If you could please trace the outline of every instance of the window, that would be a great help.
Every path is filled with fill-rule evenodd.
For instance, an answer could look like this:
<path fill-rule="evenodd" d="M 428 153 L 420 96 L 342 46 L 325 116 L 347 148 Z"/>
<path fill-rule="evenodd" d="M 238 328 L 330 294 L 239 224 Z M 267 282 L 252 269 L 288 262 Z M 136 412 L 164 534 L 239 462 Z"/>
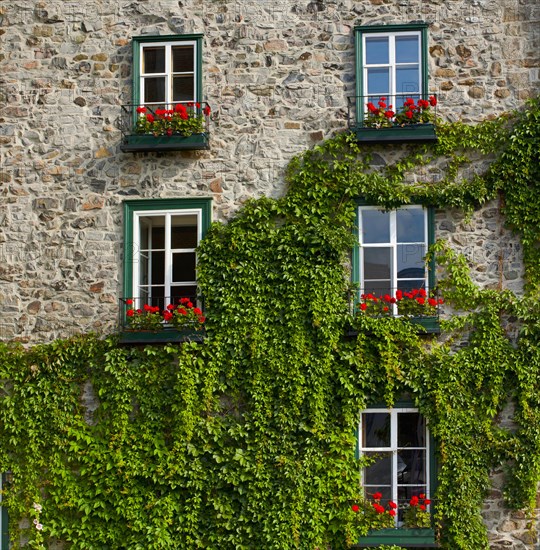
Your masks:
<path fill-rule="evenodd" d="M 393 105 L 394 110 L 401 108 L 407 98 L 419 99 L 428 96 L 427 77 L 427 23 L 416 25 L 382 26 L 356 27 L 357 82 L 357 96 L 361 98 L 364 106 L 370 101 L 376 102 L 382 97 L 387 98 L 387 103 Z M 363 114 L 363 109 L 358 109 L 359 114 Z"/>
<path fill-rule="evenodd" d="M 396 526 L 403 526 L 403 510 L 413 496 L 425 495 L 429 499 L 431 495 L 430 478 L 430 448 L 426 422 L 422 415 L 414 408 L 403 408 L 399 409 L 369 409 L 361 413 L 359 451 L 360 455 L 373 459 L 372 463 L 362 469 L 362 477 L 363 489 L 367 498 L 378 492 L 382 494 L 381 503 L 386 505 L 390 500 L 398 504 L 397 514 L 395 518 Z"/>
<path fill-rule="evenodd" d="M 134 104 L 151 107 L 154 111 L 158 108 L 170 108 L 179 103 L 183 104 L 200 102 L 202 98 L 202 82 L 201 57 L 202 35 L 136 37 L 133 42 L 134 76 L 133 88 Z"/>
<path fill-rule="evenodd" d="M 203 100 L 202 79 L 202 34 L 187 35 L 155 36 L 142 36 L 133 38 L 133 89 L 132 102 L 122 106 L 120 125 L 122 133 L 122 142 L 120 147 L 123 152 L 164 152 L 186 150 L 200 150 L 209 148 L 209 119 L 212 108 Z"/>
<path fill-rule="evenodd" d="M 372 460 L 362 470 L 362 484 L 366 498 L 373 499 L 374 493 L 381 493 L 380 503 L 388 511 L 390 501 L 397 504 L 397 512 L 394 518 L 395 527 L 371 531 L 368 535 L 359 540 L 359 547 L 379 547 L 379 545 L 393 545 L 409 548 L 433 548 L 438 546 L 430 518 L 433 514 L 434 505 L 432 500 L 436 487 L 436 462 L 434 452 L 434 444 L 429 434 L 426 420 L 417 409 L 404 402 L 394 409 L 370 407 L 362 412 L 359 425 L 358 454 Z M 412 497 L 418 497 L 418 504 L 410 507 Z M 418 509 L 422 510 L 422 522 L 416 513 Z"/>
<path fill-rule="evenodd" d="M 158 199 L 126 201 L 124 205 L 125 235 L 124 298 L 132 298 L 137 309 L 146 304 L 163 308 L 169 303 L 178 303 L 179 298 L 188 298 L 194 303 L 200 302 L 197 291 L 197 264 L 196 249 L 209 226 L 211 217 L 211 199 Z"/>
<path fill-rule="evenodd" d="M 361 293 L 371 293 L 378 296 L 387 294 L 394 295 L 397 290 L 404 292 L 422 288 L 429 292 L 429 275 L 424 259 L 428 247 L 433 241 L 433 211 L 420 206 L 407 206 L 391 211 L 384 211 L 372 206 L 358 206 L 358 251 L 355 263 L 355 279 L 359 284 Z"/>

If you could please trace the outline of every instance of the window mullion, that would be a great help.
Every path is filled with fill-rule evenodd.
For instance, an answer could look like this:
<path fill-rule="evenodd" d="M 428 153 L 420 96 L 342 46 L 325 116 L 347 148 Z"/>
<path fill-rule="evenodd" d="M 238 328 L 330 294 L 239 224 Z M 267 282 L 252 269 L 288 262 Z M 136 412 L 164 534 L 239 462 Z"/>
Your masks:
<path fill-rule="evenodd" d="M 396 109 L 396 67 L 395 44 L 395 35 L 391 34 L 389 37 L 389 56 L 390 74 L 389 91 L 390 93 L 389 104 L 392 104 Z"/>
<path fill-rule="evenodd" d="M 390 241 L 392 254 L 391 277 L 391 289 L 393 294 L 397 289 L 397 220 L 397 214 L 395 210 L 390 213 Z"/>
<path fill-rule="evenodd" d="M 132 284 L 131 293 L 133 298 L 139 298 L 140 278 L 141 253 L 140 236 L 140 227 L 139 214 L 134 214 L 133 219 L 132 256 L 131 260 L 132 264 Z M 135 269 L 135 266 L 139 266 L 139 269 Z M 126 257 L 123 261 L 127 261 Z"/>
<path fill-rule="evenodd" d="M 398 501 L 398 490 L 397 486 L 398 470 L 397 471 L 398 463 L 397 449 L 398 437 L 398 429 L 397 414 L 398 414 L 396 410 L 391 410 L 391 443 L 390 441 L 392 452 L 392 475 L 391 479 L 392 483 L 392 500 L 397 503 Z"/>
<path fill-rule="evenodd" d="M 172 295 L 171 291 L 172 271 L 172 263 L 171 240 L 171 213 L 167 213 L 165 217 L 165 233 L 164 237 L 165 241 L 164 243 L 165 247 L 165 260 L 164 273 L 164 295 L 165 299 L 170 298 Z"/>
<path fill-rule="evenodd" d="M 166 94 L 165 96 L 166 108 L 171 108 L 172 98 L 172 45 L 168 43 L 165 47 L 165 86 Z"/>

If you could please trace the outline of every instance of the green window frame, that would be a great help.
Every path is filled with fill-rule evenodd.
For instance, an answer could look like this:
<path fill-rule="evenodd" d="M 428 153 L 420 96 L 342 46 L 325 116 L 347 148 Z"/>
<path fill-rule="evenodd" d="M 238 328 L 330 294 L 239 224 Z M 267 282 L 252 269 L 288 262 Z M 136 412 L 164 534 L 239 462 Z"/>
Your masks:
<path fill-rule="evenodd" d="M 415 23 L 413 24 L 360 26 L 355 27 L 356 85 L 356 122 L 361 126 L 365 117 L 367 101 L 376 102 L 384 96 L 396 111 L 408 97 L 427 99 L 428 95 L 428 23 Z M 377 52 L 377 55 L 371 55 L 370 51 Z"/>
<path fill-rule="evenodd" d="M 203 34 L 176 35 L 138 36 L 133 38 L 133 104 L 170 108 L 178 103 L 193 103 L 202 102 L 202 48 Z M 191 91 L 187 93 L 188 87 Z"/>
<path fill-rule="evenodd" d="M 0 477 L 0 550 L 8 550 L 9 544 L 8 521 L 8 516 L 7 509 L 1 505 L 2 501 L 2 492 L 3 486 L 6 481 L 5 474 L 1 474 Z"/>
<path fill-rule="evenodd" d="M 168 298 L 189 297 L 200 302 L 197 291 L 196 270 L 196 249 L 211 224 L 212 210 L 212 198 L 194 198 L 192 199 L 161 199 L 129 200 L 124 202 L 124 254 L 123 297 L 134 299 L 136 308 L 146 304 L 163 306 Z M 155 244 L 151 241 L 155 234 Z"/>

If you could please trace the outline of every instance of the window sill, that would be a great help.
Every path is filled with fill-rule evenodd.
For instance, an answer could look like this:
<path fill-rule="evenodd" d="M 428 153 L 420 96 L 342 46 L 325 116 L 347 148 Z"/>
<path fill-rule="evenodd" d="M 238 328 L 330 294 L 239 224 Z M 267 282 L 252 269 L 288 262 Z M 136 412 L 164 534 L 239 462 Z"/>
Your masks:
<path fill-rule="evenodd" d="M 400 126 L 379 128 L 361 127 L 352 128 L 357 140 L 366 143 L 397 143 L 420 142 L 437 142 L 437 138 L 434 125 L 430 123 L 424 124 L 413 124 L 406 126 Z"/>
<path fill-rule="evenodd" d="M 394 545 L 411 548 L 438 548 L 440 544 L 436 543 L 435 530 L 428 528 L 410 529 L 404 528 L 399 528 L 395 529 L 382 529 L 377 531 L 373 531 L 365 537 L 361 537 L 358 544 L 354 548 L 364 548 L 377 547 L 381 545 Z"/>
<path fill-rule="evenodd" d="M 124 152 L 162 152 L 186 150 L 200 150 L 209 149 L 209 138 L 207 132 L 197 134 L 193 134 L 189 136 L 178 135 L 164 136 L 156 136 L 149 134 L 132 134 L 124 136 L 123 142 L 119 148 Z"/>
<path fill-rule="evenodd" d="M 179 329 L 172 327 L 168 327 L 161 330 L 122 329 L 119 335 L 119 343 L 124 345 L 137 344 L 161 344 L 172 343 L 195 342 L 199 343 L 203 342 L 206 335 L 204 330 L 197 331 L 186 329 Z"/>

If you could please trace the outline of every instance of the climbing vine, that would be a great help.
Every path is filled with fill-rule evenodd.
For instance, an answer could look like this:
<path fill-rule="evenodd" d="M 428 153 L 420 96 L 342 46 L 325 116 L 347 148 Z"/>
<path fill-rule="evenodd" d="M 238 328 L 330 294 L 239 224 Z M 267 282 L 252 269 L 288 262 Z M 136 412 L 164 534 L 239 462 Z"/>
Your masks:
<path fill-rule="evenodd" d="M 370 531 L 371 521 L 351 510 L 351 503 L 362 502 L 359 463 L 354 452 L 359 411 L 374 401 L 391 405 L 407 394 L 428 420 L 439 454 L 437 519 L 444 549 L 479 550 L 489 546 L 479 511 L 489 486 L 489 469 L 506 463 L 508 470 L 507 500 L 512 507 L 532 510 L 540 473 L 540 341 L 539 270 L 540 104 L 534 99 L 523 113 L 474 126 L 440 123 L 438 144 L 408 149 L 395 163 L 374 170 L 373 148 L 362 149 L 349 134 L 340 135 L 292 160 L 287 171 L 288 193 L 278 201 L 265 198 L 248 202 L 240 213 L 226 225 L 214 224 L 199 250 L 199 285 L 205 297 L 207 336 L 202 343 L 142 347 L 120 347 L 114 336 L 102 340 L 88 335 L 25 349 L 17 344 L 0 344 L 0 469 L 12 471 L 12 482 L 4 489 L 3 502 L 10 511 L 13 543 L 43 547 L 42 541 L 64 540 L 74 548 L 184 549 L 189 548 L 345 549 Z M 378 318 L 351 314 L 349 264 L 357 197 L 387 209 L 412 202 L 469 212 L 500 195 L 509 224 L 522 237 L 528 281 L 527 293 L 521 299 L 509 292 L 478 288 L 472 281 L 466 261 L 440 242 L 429 253 L 438 261 L 438 286 L 457 315 L 443 322 L 441 341 L 425 336 L 411 321 L 390 317 Z M 418 166 L 435 167 L 442 174 L 436 183 L 408 179 Z M 498 414 L 512 401 L 518 430 L 511 432 L 498 425 Z"/>

